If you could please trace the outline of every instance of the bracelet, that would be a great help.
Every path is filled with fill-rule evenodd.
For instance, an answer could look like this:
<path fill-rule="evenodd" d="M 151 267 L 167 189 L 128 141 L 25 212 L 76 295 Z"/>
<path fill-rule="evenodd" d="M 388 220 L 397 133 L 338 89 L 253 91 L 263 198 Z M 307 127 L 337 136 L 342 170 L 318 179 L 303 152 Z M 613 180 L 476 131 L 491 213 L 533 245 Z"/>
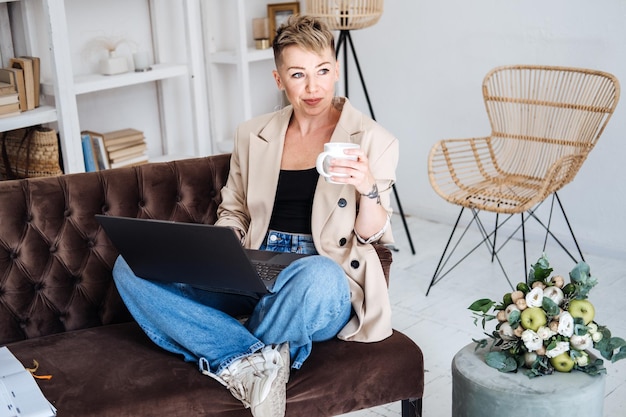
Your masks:
<path fill-rule="evenodd" d="M 370 199 L 376 199 L 377 204 L 381 204 L 380 199 L 378 188 L 376 183 L 374 183 L 372 187 L 371 191 L 365 194 L 361 194 L 361 195 Z"/>

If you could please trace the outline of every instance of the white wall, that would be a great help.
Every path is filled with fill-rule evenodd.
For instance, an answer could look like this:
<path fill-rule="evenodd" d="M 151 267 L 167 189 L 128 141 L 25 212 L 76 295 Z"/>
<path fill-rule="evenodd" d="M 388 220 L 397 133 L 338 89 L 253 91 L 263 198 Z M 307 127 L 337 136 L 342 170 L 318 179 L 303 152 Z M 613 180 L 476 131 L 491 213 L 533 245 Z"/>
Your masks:
<path fill-rule="evenodd" d="M 490 130 L 482 99 L 481 86 L 484 75 L 493 67 L 508 64 L 536 64 L 584 67 L 612 72 L 626 85 L 626 2 L 622 0 L 472 0 L 418 1 L 386 0 L 384 13 L 378 24 L 352 33 L 377 120 L 401 139 L 401 151 L 397 185 L 405 213 L 452 224 L 458 213 L 458 208 L 444 201 L 432 190 L 427 177 L 427 155 L 432 145 L 439 139 L 487 136 Z M 626 104 L 621 102 L 595 148 L 575 179 L 559 193 L 583 251 L 608 253 L 618 257 L 626 255 L 626 218 L 622 213 L 626 197 L 626 163 Z M 367 112 L 355 70 L 350 69 L 350 97 L 360 109 Z M 428 238 L 413 229 L 413 239 Z M 564 225 L 557 225 L 557 234 L 565 236 Z"/>

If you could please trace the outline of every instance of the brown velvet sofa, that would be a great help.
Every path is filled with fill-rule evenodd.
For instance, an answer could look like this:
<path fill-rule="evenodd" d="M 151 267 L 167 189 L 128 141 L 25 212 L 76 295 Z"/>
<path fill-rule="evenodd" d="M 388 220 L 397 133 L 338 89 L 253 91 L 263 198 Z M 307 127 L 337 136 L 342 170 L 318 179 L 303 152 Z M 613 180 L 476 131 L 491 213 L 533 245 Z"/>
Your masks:
<path fill-rule="evenodd" d="M 216 381 L 201 374 L 196 366 L 153 345 L 129 315 L 114 286 L 111 271 L 117 252 L 93 217 L 95 213 L 190 222 L 213 223 L 229 167 L 229 154 L 57 177 L 0 182 L 0 345 L 5 345 L 27 367 L 35 360 L 40 364 L 38 374 L 52 374 L 51 380 L 37 380 L 42 392 L 57 409 L 60 417 L 123 416 L 250 416 L 250 412 Z M 420 416 L 424 372 L 422 354 L 417 344 L 398 331 L 386 340 L 373 344 L 347 343 L 336 339 L 315 345 L 311 356 L 299 371 L 293 371 L 288 385 L 287 416 L 329 416 L 402 400 L 402 416 Z M 378 247 L 387 275 L 392 256 L 386 248 Z"/>

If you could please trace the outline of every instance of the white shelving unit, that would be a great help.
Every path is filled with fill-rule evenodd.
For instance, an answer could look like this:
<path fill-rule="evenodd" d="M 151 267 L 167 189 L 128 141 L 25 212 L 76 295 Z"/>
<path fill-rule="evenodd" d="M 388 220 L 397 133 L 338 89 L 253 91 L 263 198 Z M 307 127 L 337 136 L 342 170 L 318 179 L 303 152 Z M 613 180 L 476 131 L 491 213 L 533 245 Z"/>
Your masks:
<path fill-rule="evenodd" d="M 61 147 L 66 173 L 85 171 L 79 132 L 87 127 L 80 126 L 78 99 L 84 95 L 96 95 L 111 91 L 120 92 L 125 88 L 156 82 L 156 94 L 159 112 L 159 130 L 161 134 L 161 147 L 159 160 L 175 159 L 174 154 L 183 139 L 192 151 L 192 156 L 212 153 L 209 141 L 198 138 L 209 138 L 209 126 L 206 116 L 208 109 L 201 37 L 202 33 L 200 19 L 200 0 L 178 0 L 174 2 L 163 0 L 131 0 L 146 2 L 150 14 L 149 18 L 155 64 L 149 72 L 131 72 L 110 76 L 96 74 L 74 75 L 66 6 L 78 4 L 63 0 L 19 0 L 26 46 L 28 55 L 43 56 L 48 54 L 38 40 L 42 19 L 45 23 L 50 61 L 51 77 L 42 84 L 42 93 L 53 98 L 53 106 L 47 105 L 12 118 L 0 120 L 0 131 L 8 130 L 35 124 L 56 122 L 61 139 Z M 167 40 L 167 32 L 171 27 L 159 31 L 160 23 L 156 15 L 161 8 L 175 7 L 176 2 L 182 8 L 186 62 L 180 63 L 159 63 Z M 189 118 L 186 127 L 190 134 L 181 134 L 175 126 L 181 123 L 181 114 L 170 110 L 173 104 L 168 101 L 168 90 L 163 82 L 185 76 L 188 83 L 189 111 L 183 116 Z M 102 117 L 116 117 L 114 109 Z M 93 7 L 111 4 L 94 1 Z"/>
<path fill-rule="evenodd" d="M 230 152 L 233 146 L 232 139 L 236 125 L 256 115 L 271 111 L 281 104 L 282 96 L 276 87 L 271 72 L 273 68 L 273 52 L 271 48 L 260 50 L 255 48 L 251 32 L 253 18 L 267 16 L 267 2 L 258 0 L 210 0 L 202 3 L 203 9 L 203 18 L 207 26 L 206 43 L 209 47 L 208 57 L 210 85 L 211 130 L 215 151 L 220 152 Z"/>

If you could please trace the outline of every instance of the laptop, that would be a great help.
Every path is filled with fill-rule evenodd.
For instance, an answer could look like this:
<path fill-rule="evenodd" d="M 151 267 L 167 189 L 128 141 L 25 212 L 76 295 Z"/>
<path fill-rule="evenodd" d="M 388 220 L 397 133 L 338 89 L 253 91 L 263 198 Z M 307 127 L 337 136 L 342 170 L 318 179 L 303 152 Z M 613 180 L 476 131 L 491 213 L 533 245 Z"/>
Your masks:
<path fill-rule="evenodd" d="M 264 294 L 270 291 L 279 272 L 292 262 L 309 255 L 245 249 L 241 245 L 239 240 L 230 228 L 212 225 L 100 215 L 94 215 L 111 241 L 137 276 L 145 279 L 169 282 L 185 283 L 195 287 L 213 291 L 244 294 Z"/>

